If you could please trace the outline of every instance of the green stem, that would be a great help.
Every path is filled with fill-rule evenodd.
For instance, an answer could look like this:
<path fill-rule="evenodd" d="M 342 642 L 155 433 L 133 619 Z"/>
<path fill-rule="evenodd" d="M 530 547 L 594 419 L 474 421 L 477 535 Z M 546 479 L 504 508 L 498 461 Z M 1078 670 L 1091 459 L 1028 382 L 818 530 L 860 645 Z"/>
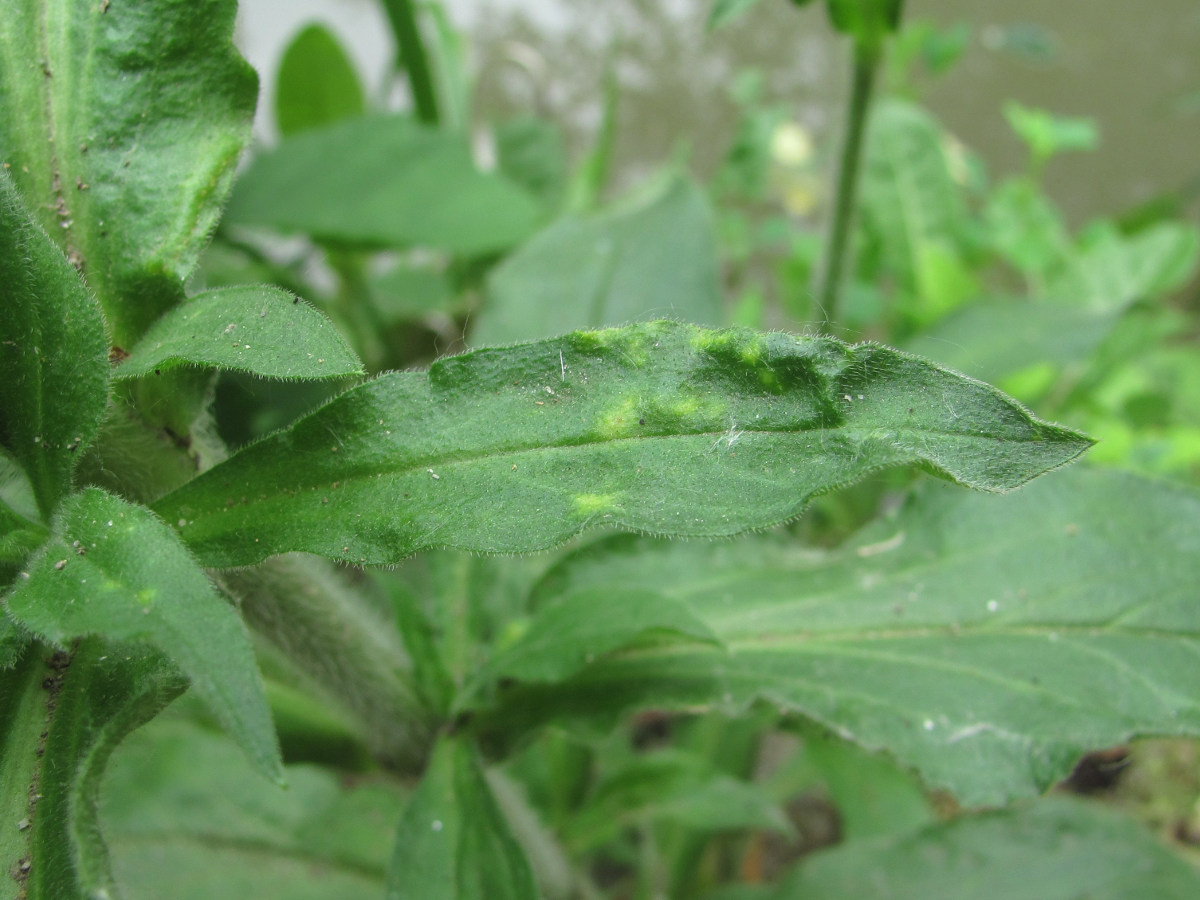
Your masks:
<path fill-rule="evenodd" d="M 440 120 L 437 98 L 426 51 L 420 33 L 412 0 L 384 0 L 384 7 L 391 25 L 401 60 L 408 77 L 417 117 L 421 122 L 436 126 Z"/>
<path fill-rule="evenodd" d="M 854 43 L 853 76 L 847 123 L 840 156 L 835 203 L 817 288 L 815 292 L 824 316 L 821 331 L 829 334 L 838 320 L 841 289 L 850 237 L 857 201 L 857 185 L 861 164 L 861 151 L 875 78 L 882 56 L 882 42 L 856 39 Z"/>
<path fill-rule="evenodd" d="M 253 568 L 221 572 L 216 576 L 230 593 L 240 599 L 247 623 L 283 653 L 293 666 L 318 690 L 350 712 L 365 743 L 385 766 L 404 775 L 422 771 L 439 725 L 433 712 L 427 709 L 414 682 L 410 664 L 394 628 L 365 605 L 354 589 L 326 562 L 296 553 L 270 559 Z"/>

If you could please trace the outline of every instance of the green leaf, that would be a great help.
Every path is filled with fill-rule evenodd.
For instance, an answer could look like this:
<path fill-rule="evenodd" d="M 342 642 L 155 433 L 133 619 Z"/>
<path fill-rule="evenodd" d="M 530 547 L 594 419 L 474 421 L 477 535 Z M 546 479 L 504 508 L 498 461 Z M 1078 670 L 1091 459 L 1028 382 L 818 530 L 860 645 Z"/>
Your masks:
<path fill-rule="evenodd" d="M 985 299 L 958 310 L 907 344 L 906 349 L 982 380 L 994 383 L 1031 366 L 1047 364 L 1061 366 L 1082 361 L 1098 346 L 1119 320 L 1118 310 L 1083 307 L 1078 302 L 1036 301 L 1006 297 Z"/>
<path fill-rule="evenodd" d="M 587 803 L 566 825 L 567 840 L 576 847 L 592 848 L 616 838 L 624 828 L 641 823 L 670 823 L 707 833 L 748 829 L 763 829 L 788 834 L 793 830 L 782 810 L 767 795 L 763 788 L 719 773 L 701 756 L 676 750 L 664 750 L 636 756 L 600 782 L 593 791 Z"/>
<path fill-rule="evenodd" d="M 668 316 L 713 326 L 723 321 L 714 220 L 703 194 L 690 180 L 673 172 L 654 181 L 619 206 L 591 216 L 569 216 L 550 226 L 497 267 L 489 278 L 487 298 L 471 336 L 475 345 L 496 344 L 556 335 L 575 329 L 613 325 Z"/>
<path fill-rule="evenodd" d="M 1200 231 L 1195 226 L 1178 222 L 1163 222 L 1131 236 L 1124 236 L 1111 229 L 1103 229 L 1085 246 L 1067 270 L 1048 287 L 1048 292 L 1054 297 L 1101 312 L 1119 311 L 1138 300 L 1155 299 L 1180 288 L 1194 277 L 1200 257 Z"/>
<path fill-rule="evenodd" d="M 1023 274 L 1037 278 L 1043 278 L 1063 268 L 1076 255 L 1066 227 L 1056 209 L 1031 179 L 1017 178 L 1002 183 L 988 196 L 984 210 L 984 218 L 990 243 L 1001 256 Z"/>
<path fill-rule="evenodd" d="M 343 337 L 325 316 L 286 291 L 266 284 L 225 288 L 203 292 L 180 304 L 157 321 L 114 373 L 116 378 L 133 378 L 185 365 L 206 366 L 245 372 L 269 378 L 316 379 L 362 374 L 364 369 Z"/>
<path fill-rule="evenodd" d="M 417 320 L 428 315 L 440 313 L 450 315 L 462 311 L 465 306 L 464 302 L 456 293 L 453 285 L 446 272 L 426 267 L 412 267 L 402 264 L 391 270 L 372 278 L 370 284 L 371 300 L 386 324 Z"/>
<path fill-rule="evenodd" d="M 1011 128 L 1028 147 L 1035 167 L 1039 167 L 1055 155 L 1069 151 L 1089 151 L 1097 148 L 1099 137 L 1094 121 L 1086 118 L 1072 118 L 1056 116 L 1045 111 L 1026 107 L 1014 101 L 1010 101 L 1004 105 L 1004 114 Z"/>
<path fill-rule="evenodd" d="M 1139 825 L 1098 805 L 1058 797 L 1048 798 L 1028 807 L 999 810 L 931 826 L 913 834 L 881 841 L 852 843 L 813 855 L 800 864 L 772 897 L 776 900 L 813 900 L 836 897 L 887 897 L 891 900 L 962 900 L 966 898 L 1003 898 L 1009 900 L 1128 900 L 1151 897 L 1161 900 L 1189 900 L 1200 892 L 1200 875 Z"/>
<path fill-rule="evenodd" d="M 284 51 L 278 73 L 275 101 L 275 116 L 280 133 L 286 137 L 305 130 L 330 125 L 341 120 L 362 116 L 366 110 L 366 103 L 356 70 L 335 36 L 325 27 L 315 23 L 308 25 L 298 33 Z"/>
<path fill-rule="evenodd" d="M 17 0 L 0 19 L 0 109 L 4 109 L 5 127 L 0 133 L 0 161 L 8 165 L 24 196 L 101 301 L 115 343 L 128 348 L 154 319 L 181 296 L 181 282 L 195 266 L 200 249 L 215 224 L 230 184 L 238 155 L 248 137 L 256 96 L 256 78 L 230 42 L 236 6 L 235 0 L 146 0 L 138 3 Z"/>
<path fill-rule="evenodd" d="M 862 178 L 863 224 L 893 278 L 917 296 L 919 318 L 931 318 L 943 312 L 962 292 L 953 292 L 951 301 L 938 302 L 945 292 L 938 287 L 936 259 L 953 256 L 967 222 L 960 189 L 951 176 L 943 148 L 945 138 L 937 122 L 920 107 L 899 101 L 879 102 L 871 113 Z"/>
<path fill-rule="evenodd" d="M 177 716 L 167 715 L 130 737 L 115 754 L 105 783 L 103 824 L 110 843 L 114 870 L 127 900 L 242 898 L 271 900 L 340 900 L 381 896 L 396 821 L 400 818 L 404 793 L 394 782 L 374 775 L 347 785 L 340 773 L 308 764 L 286 767 L 287 791 L 264 782 L 228 740 Z"/>
<path fill-rule="evenodd" d="M 125 736 L 153 716 L 184 689 L 187 683 L 159 655 L 91 639 L 78 645 L 71 654 L 56 652 L 40 644 L 29 647 L 17 668 L 0 672 L 0 717 L 6 724 L 0 735 L 0 814 L 9 825 L 0 834 L 0 861 L 7 885 L 12 877 L 20 897 L 29 900 L 80 900 L 117 895 L 97 817 L 99 787 L 110 753 Z"/>
<path fill-rule="evenodd" d="M 710 10 L 706 25 L 707 31 L 711 33 L 727 25 L 740 18 L 760 1 L 758 0 L 715 0 Z"/>
<path fill-rule="evenodd" d="M 16 665 L 22 652 L 29 642 L 28 638 L 5 613 L 0 619 L 0 673 Z"/>
<path fill-rule="evenodd" d="M 557 208 L 561 203 L 566 190 L 568 175 L 568 164 L 561 127 L 545 119 L 527 116 L 508 120 L 498 125 L 495 130 L 497 161 L 499 171 L 538 198 L 547 209 Z"/>
<path fill-rule="evenodd" d="M 105 409 L 108 385 L 107 343 L 102 315 L 75 271 L 42 229 L 31 219 L 7 173 L 0 170 L 0 279 L 5 295 L 0 307 L 0 370 L 5 378 L 4 398 L 0 405 L 0 442 L 27 473 L 42 516 L 48 518 L 70 485 L 74 464 L 95 435 Z"/>
<path fill-rule="evenodd" d="M 289 428 L 246 449 L 160 500 L 155 507 L 208 566 L 242 566 L 287 550 L 304 550 L 360 564 L 396 562 L 420 549 L 439 545 L 487 552 L 523 552 L 547 548 L 597 523 L 672 535 L 721 536 L 778 523 L 798 515 L 813 495 L 848 484 L 882 467 L 915 463 L 971 487 L 1003 492 L 1074 458 L 1091 444 L 1086 437 L 1039 421 L 996 390 L 899 352 L 873 345 L 848 346 L 832 338 L 763 334 L 743 329 L 712 331 L 669 321 L 598 331 L 441 359 L 427 372 L 392 373 L 353 389 Z"/>
<path fill-rule="evenodd" d="M 166 653 L 188 677 L 219 721 L 237 740 L 262 773 L 278 779 L 280 763 L 277 744 L 247 633 L 236 611 L 220 597 L 173 532 L 146 510 L 93 488 L 66 499 L 55 519 L 52 537 L 5 600 L 7 612 L 24 627 L 61 646 L 83 635 L 98 634 L 113 639 L 148 643 Z"/>
<path fill-rule="evenodd" d="M 400 247 L 424 244 L 467 256 L 501 251 L 524 239 L 537 225 L 541 208 L 530 195 L 505 179 L 476 170 L 462 136 L 425 128 L 399 116 L 378 116 L 349 121 L 296 135 L 254 161 L 239 181 L 226 214 L 226 224 L 268 226 L 341 244 Z"/>
<path fill-rule="evenodd" d="M 538 895 L 528 863 L 497 806 L 472 746 L 448 737 L 437 744 L 425 775 L 401 818 L 387 881 L 387 900 L 535 900 Z"/>
<path fill-rule="evenodd" d="M 614 597 L 585 592 L 552 600 L 538 613 L 518 640 L 492 660 L 481 675 L 485 678 L 508 677 L 524 681 L 557 681 L 577 672 L 602 656 L 615 650 L 653 640 L 688 640 L 719 644 L 719 640 L 703 621 L 696 618 L 687 607 L 653 594 L 647 597 L 634 590 Z"/>
<path fill-rule="evenodd" d="M 949 789 L 967 805 L 994 804 L 1040 792 L 1067 773 L 1084 752 L 1141 734 L 1200 735 L 1200 623 L 1195 612 L 1194 586 L 1200 575 L 1200 495 L 1116 472 L 1081 470 L 1060 473 L 1004 498 L 952 493 L 933 483 L 891 520 L 882 520 L 843 549 L 821 554 L 776 535 L 711 546 L 618 536 L 582 549 L 553 570 L 533 596 L 534 603 L 580 591 L 657 592 L 689 607 L 726 645 L 721 651 L 693 643 L 610 655 L 561 685 L 511 688 L 494 720 L 480 725 L 513 738 L 523 724 L 552 720 L 603 725 L 630 708 L 738 707 L 758 698 L 800 714 L 869 749 L 885 749 L 931 784 Z"/>

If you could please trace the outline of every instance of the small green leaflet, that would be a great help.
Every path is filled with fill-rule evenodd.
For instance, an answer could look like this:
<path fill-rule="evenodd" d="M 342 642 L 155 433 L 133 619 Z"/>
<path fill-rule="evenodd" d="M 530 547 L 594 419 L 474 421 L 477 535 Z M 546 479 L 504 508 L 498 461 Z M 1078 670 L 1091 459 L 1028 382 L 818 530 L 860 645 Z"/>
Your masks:
<path fill-rule="evenodd" d="M 445 738 L 436 746 L 425 775 L 406 808 L 397 831 L 395 849 L 387 879 L 387 900 L 535 900 L 539 896 L 527 861 L 496 803 L 473 746 L 454 738 Z"/>
<path fill-rule="evenodd" d="M 324 126 L 345 119 L 360 116 L 366 111 L 366 101 L 355 66 L 333 33 L 322 25 L 311 23 L 303 28 L 292 40 L 284 51 L 279 67 L 275 97 L 275 116 L 280 133 L 285 137 L 310 129 Z"/>
<path fill-rule="evenodd" d="M 831 338 L 708 329 L 666 321 L 595 331 L 442 359 L 427 372 L 392 373 L 352 389 L 288 429 L 251 446 L 158 502 L 155 507 L 207 566 L 243 566 L 275 554 L 299 549 L 358 564 L 393 563 L 431 545 L 490 552 L 528 552 L 552 546 L 595 524 L 669 535 L 722 536 L 771 525 L 799 515 L 813 495 L 843 486 L 883 467 L 914 463 L 973 488 L 1002 492 L 1073 459 L 1092 444 L 1088 437 L 1038 420 L 999 391 L 920 359 L 872 344 L 849 346 Z"/>
<path fill-rule="evenodd" d="M 223 288 L 200 293 L 170 310 L 154 323 L 114 374 L 118 378 L 132 378 L 168 370 L 181 365 L 208 366 L 280 379 L 317 379 L 363 374 L 362 366 L 342 336 L 324 315 L 284 290 L 266 284 Z"/>
<path fill-rule="evenodd" d="M 260 771 L 277 780 L 281 772 L 278 746 L 246 629 L 235 610 L 217 593 L 173 532 L 145 509 L 93 488 L 67 498 L 54 521 L 53 535 L 3 601 L 7 612 L 23 627 L 60 646 L 84 635 L 97 634 L 111 639 L 146 642 L 165 653 L 185 673 L 218 720 L 233 735 Z"/>

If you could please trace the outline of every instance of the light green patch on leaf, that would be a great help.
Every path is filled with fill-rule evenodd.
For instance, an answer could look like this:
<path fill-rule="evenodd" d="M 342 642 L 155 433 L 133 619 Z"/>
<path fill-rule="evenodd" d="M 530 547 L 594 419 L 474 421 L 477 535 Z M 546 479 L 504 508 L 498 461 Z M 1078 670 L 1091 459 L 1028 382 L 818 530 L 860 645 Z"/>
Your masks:
<path fill-rule="evenodd" d="M 226 224 L 267 226 L 341 244 L 387 247 L 428 246 L 466 255 L 493 253 L 517 244 L 535 229 L 541 214 L 536 199 L 506 179 L 476 170 L 463 136 L 423 127 L 398 116 L 371 116 L 297 134 L 256 159 L 239 180 L 226 214 Z"/>
<path fill-rule="evenodd" d="M 105 409 L 108 385 L 107 341 L 101 312 L 76 272 L 43 230 L 32 220 L 7 172 L 0 171 L 0 281 L 5 295 L 0 307 L 0 367 L 4 380 L 4 399 L 0 406 L 0 443 L 26 472 L 42 517 L 47 520 L 70 485 L 74 464 L 94 438 Z"/>
<path fill-rule="evenodd" d="M 1086 751 L 1141 735 L 1200 735 L 1200 623 L 1193 600 L 1200 573 L 1200 495 L 1121 473 L 1084 470 L 1061 472 L 1003 498 L 953 493 L 932 482 L 894 518 L 880 521 L 843 548 L 828 553 L 797 546 L 781 534 L 709 546 L 616 536 L 582 549 L 551 570 L 533 596 L 535 605 L 582 592 L 592 597 L 634 595 L 649 605 L 653 593 L 685 605 L 722 641 L 723 650 L 692 643 L 611 654 L 559 685 L 512 687 L 485 726 L 513 735 L 535 719 L 607 727 L 617 713 L 635 709 L 738 708 L 757 699 L 798 713 L 871 750 L 885 750 L 932 785 L 949 789 L 966 805 L 994 804 L 1039 793 L 1066 775 Z"/>
<path fill-rule="evenodd" d="M 286 769 L 287 791 L 263 781 L 228 739 L 176 716 L 166 715 L 130 737 L 114 756 L 104 790 L 103 824 L 110 843 L 114 870 L 127 900 L 154 900 L 167 896 L 181 900 L 209 900 L 219 897 L 271 900 L 325 900 L 381 896 L 394 828 L 402 809 L 404 790 L 384 777 L 370 777 L 348 787 L 338 773 L 308 764 L 289 765 Z"/>
<path fill-rule="evenodd" d="M 539 896 L 527 861 L 496 804 L 475 751 L 469 744 L 447 737 L 437 745 L 421 783 L 405 809 L 396 834 L 396 842 L 387 880 L 386 900 L 534 900 Z"/>
<path fill-rule="evenodd" d="M 280 379 L 320 379 L 362 374 L 363 367 L 331 321 L 315 309 L 282 289 L 261 285 L 222 288 L 198 294 L 168 312 L 154 324 L 114 373 L 116 378 L 134 378 L 185 365 L 213 367 Z"/>
<path fill-rule="evenodd" d="M 879 897 L 882 885 L 892 900 L 959 900 L 964 897 L 994 897 L 1009 900 L 1128 900 L 1149 896 L 1163 900 L 1189 900 L 1200 892 L 1200 875 L 1138 824 L 1098 805 L 1055 796 L 1029 806 L 998 810 L 933 825 L 911 834 L 872 842 L 851 843 L 806 857 L 771 897 L 775 900 L 820 900 L 827 897 Z"/>
<path fill-rule="evenodd" d="M 799 515 L 812 496 L 851 483 L 880 468 L 913 463 L 978 490 L 1005 491 L 1073 459 L 1090 445 L 1090 439 L 1038 420 L 997 390 L 896 351 L 873 345 L 849 346 L 830 338 L 757 333 L 739 328 L 715 334 L 704 351 L 696 349 L 700 328 L 671 322 L 658 322 L 537 342 L 441 359 L 427 372 L 393 373 L 354 388 L 287 430 L 259 442 L 158 501 L 156 508 L 207 566 L 245 565 L 273 554 L 300 549 L 359 564 L 396 562 L 420 549 L 437 546 L 492 552 L 528 552 L 559 544 L 583 528 L 575 503 L 580 494 L 614 495 L 621 501 L 602 522 L 629 529 L 671 535 L 726 536 L 784 521 Z M 619 434 L 608 417 L 631 400 L 635 404 Z M 759 348 L 759 363 L 747 364 L 742 355 L 750 345 Z M 694 399 L 698 411 L 680 417 L 676 405 Z"/>
<path fill-rule="evenodd" d="M 720 292 L 714 217 L 703 194 L 693 182 L 677 173 L 665 173 L 620 204 L 593 215 L 564 217 L 537 235 L 495 269 L 488 280 L 487 297 L 470 337 L 475 345 L 496 344 L 561 334 L 572 330 L 670 317 L 707 325 L 723 324 L 724 316 Z"/>
<path fill-rule="evenodd" d="M 313 23 L 301 30 L 288 45 L 283 54 L 278 73 L 275 101 L 275 117 L 280 132 L 284 137 L 362 115 L 366 112 L 366 102 L 356 70 L 335 36 L 326 27 Z"/>
<path fill-rule="evenodd" d="M 181 283 L 196 265 L 199 252 L 216 222 L 249 130 L 256 99 L 256 76 L 231 44 L 235 0 L 150 0 L 141 3 L 49 1 L 8 3 L 0 22 L 0 104 L 6 124 L 0 132 L 0 162 L 6 163 L 31 209 L 84 276 L 103 307 L 115 344 L 129 348 L 154 319 L 182 296 Z"/>
<path fill-rule="evenodd" d="M 247 632 L 237 613 L 215 590 L 174 533 L 147 510 L 93 488 L 67 498 L 56 517 L 51 540 L 31 562 L 3 603 L 9 615 L 25 628 L 61 646 L 85 635 L 100 635 L 114 640 L 143 642 L 158 648 L 181 668 L 217 718 L 236 739 L 259 770 L 273 779 L 280 776 L 279 752 Z"/>

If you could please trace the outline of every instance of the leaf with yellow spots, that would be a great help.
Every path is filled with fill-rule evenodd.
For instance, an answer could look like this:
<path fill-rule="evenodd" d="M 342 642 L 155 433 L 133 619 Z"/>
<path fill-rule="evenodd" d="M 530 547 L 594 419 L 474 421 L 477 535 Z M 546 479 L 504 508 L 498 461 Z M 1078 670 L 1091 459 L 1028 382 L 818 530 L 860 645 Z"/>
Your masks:
<path fill-rule="evenodd" d="M 308 551 L 359 565 L 394 563 L 424 548 L 443 546 L 509 554 L 548 548 L 597 523 L 663 535 L 724 537 L 795 518 L 815 495 L 845 486 L 883 467 L 913 464 L 978 490 L 1007 491 L 1080 455 L 1092 442 L 1076 432 L 1040 421 L 996 389 L 901 352 L 870 344 L 850 346 L 832 338 L 699 327 L 661 320 L 470 353 L 438 360 L 428 371 L 391 373 L 350 390 L 288 429 L 249 447 L 158 502 L 155 510 L 173 524 L 205 566 L 239 566 L 287 551 Z"/>

